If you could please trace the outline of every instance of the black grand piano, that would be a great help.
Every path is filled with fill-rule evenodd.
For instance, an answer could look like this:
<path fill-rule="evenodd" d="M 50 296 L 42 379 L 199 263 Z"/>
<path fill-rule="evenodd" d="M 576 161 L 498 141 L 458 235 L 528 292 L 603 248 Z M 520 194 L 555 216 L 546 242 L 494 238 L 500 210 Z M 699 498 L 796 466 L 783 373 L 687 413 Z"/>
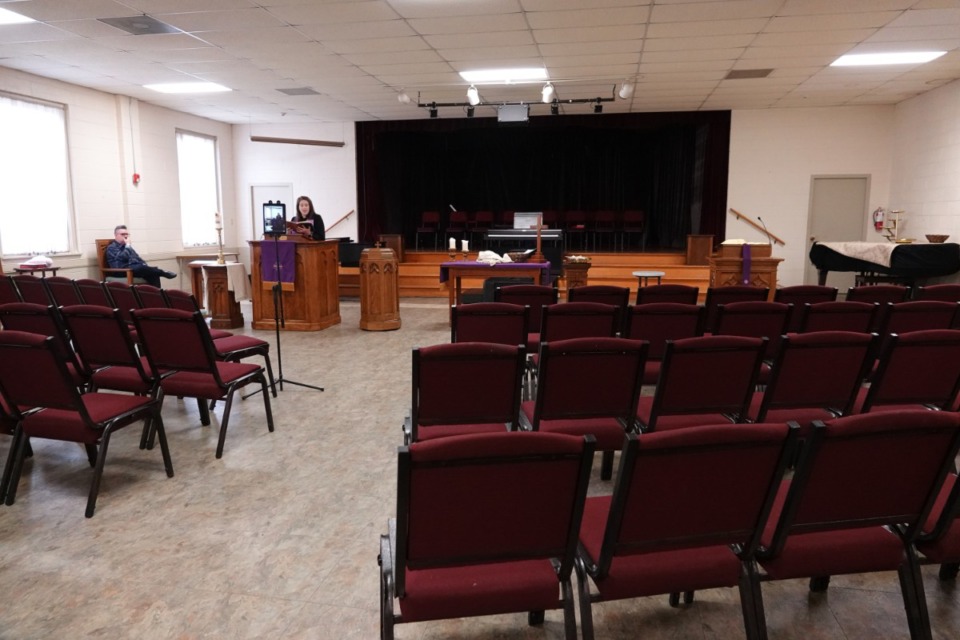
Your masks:
<path fill-rule="evenodd" d="M 814 243 L 809 252 L 810 260 L 819 271 L 819 284 L 824 285 L 829 271 L 856 272 L 856 285 L 875 284 L 881 282 L 893 282 L 913 286 L 919 281 L 928 278 L 950 275 L 960 271 L 960 246 L 956 243 L 904 244 L 890 245 L 886 243 Z M 856 245 L 865 245 L 861 248 L 869 250 L 871 245 L 886 247 L 889 254 L 889 264 L 860 258 L 861 253 L 847 249 L 857 249 Z"/>

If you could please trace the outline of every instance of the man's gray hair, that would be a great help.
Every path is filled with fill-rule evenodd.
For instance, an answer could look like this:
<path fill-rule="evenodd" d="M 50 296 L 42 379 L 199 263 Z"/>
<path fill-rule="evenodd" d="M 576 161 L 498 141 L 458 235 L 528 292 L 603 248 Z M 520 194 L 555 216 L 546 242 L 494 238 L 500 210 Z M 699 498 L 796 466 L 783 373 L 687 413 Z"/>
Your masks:
<path fill-rule="evenodd" d="M 122 225 L 117 225 L 114 230 L 115 235 L 118 231 L 127 229 L 126 225 L 120 224 Z"/>

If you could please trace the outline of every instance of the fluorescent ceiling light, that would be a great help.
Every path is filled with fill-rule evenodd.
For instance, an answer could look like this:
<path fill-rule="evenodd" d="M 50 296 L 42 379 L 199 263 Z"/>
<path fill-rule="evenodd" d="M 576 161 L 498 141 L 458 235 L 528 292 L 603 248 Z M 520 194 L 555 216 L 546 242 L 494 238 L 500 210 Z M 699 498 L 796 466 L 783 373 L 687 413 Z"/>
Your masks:
<path fill-rule="evenodd" d="M 905 64 L 920 64 L 929 62 L 944 55 L 946 51 L 918 51 L 916 52 L 896 52 L 861 54 L 849 54 L 842 56 L 833 62 L 830 66 L 871 66 Z"/>
<path fill-rule="evenodd" d="M 180 83 L 172 83 L 152 84 L 144 85 L 144 87 L 161 93 L 174 94 L 205 93 L 228 92 L 233 90 L 217 83 L 207 82 L 182 82 Z"/>
<path fill-rule="evenodd" d="M 33 18 L 28 17 L 7 9 L 0 8 L 0 25 L 24 24 L 25 23 L 36 22 Z"/>
<path fill-rule="evenodd" d="M 460 72 L 461 77 L 465 80 L 472 83 L 498 83 L 509 84 L 515 82 L 526 82 L 543 81 L 549 77 L 545 68 L 503 68 L 501 69 L 485 69 L 465 71 Z"/>

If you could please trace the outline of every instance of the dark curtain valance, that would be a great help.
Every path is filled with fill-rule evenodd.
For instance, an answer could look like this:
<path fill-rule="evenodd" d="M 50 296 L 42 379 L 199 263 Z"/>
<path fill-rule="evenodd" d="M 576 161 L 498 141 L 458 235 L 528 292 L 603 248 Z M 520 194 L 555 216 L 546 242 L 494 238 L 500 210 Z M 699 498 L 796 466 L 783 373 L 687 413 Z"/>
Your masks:
<path fill-rule="evenodd" d="M 723 238 L 730 117 L 729 112 L 693 112 L 665 114 L 623 114 L 534 117 L 524 125 L 503 125 L 489 118 L 369 122 L 357 122 L 358 199 L 361 240 L 374 240 L 379 233 L 400 233 L 411 238 L 422 211 L 433 210 L 449 215 L 451 205 L 461 211 L 524 211 L 555 210 L 559 212 L 642 209 L 648 216 L 648 246 L 683 248 L 688 233 L 710 233 Z"/>

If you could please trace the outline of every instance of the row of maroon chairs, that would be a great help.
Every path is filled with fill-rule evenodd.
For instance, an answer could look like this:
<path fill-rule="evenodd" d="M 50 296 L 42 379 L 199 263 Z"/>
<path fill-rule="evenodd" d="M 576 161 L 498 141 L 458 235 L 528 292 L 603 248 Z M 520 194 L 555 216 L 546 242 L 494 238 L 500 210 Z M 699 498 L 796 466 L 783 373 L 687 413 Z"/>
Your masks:
<path fill-rule="evenodd" d="M 193 313 L 200 310 L 199 303 L 191 293 L 175 289 L 163 289 L 146 284 L 130 284 L 118 281 L 103 282 L 91 279 L 72 279 L 61 277 L 38 278 L 31 275 L 5 276 L 6 280 L 0 280 L 0 304 L 8 302 L 24 302 L 57 307 L 86 304 L 119 309 L 123 320 L 132 326 L 131 310 L 145 308 L 175 308 Z M 277 397 L 268 342 L 252 336 L 240 335 L 221 329 L 209 329 L 218 357 L 224 361 L 237 362 L 252 357 L 263 357 L 272 395 Z"/>
<path fill-rule="evenodd" d="M 806 437 L 815 421 L 842 415 L 911 408 L 955 411 L 960 390 L 960 330 L 934 330 L 895 335 L 883 342 L 876 365 L 877 336 L 851 332 L 826 332 L 786 335 L 763 388 L 756 389 L 763 367 L 766 339 L 735 336 L 705 336 L 667 341 L 653 395 L 641 395 L 649 343 L 622 338 L 578 338 L 541 343 L 536 395 L 524 401 L 520 380 L 524 371 L 525 347 L 465 341 L 414 349 L 411 411 L 404 425 L 405 443 L 467 433 L 524 429 L 593 435 L 598 450 L 604 452 L 601 478 L 610 478 L 614 452 L 618 450 L 625 432 L 669 431 L 703 423 L 797 421 Z"/>
<path fill-rule="evenodd" d="M 767 423 L 736 426 L 704 424 L 677 431 L 621 435 L 619 468 L 612 495 L 586 496 L 595 438 L 539 432 L 470 434 L 413 443 L 399 449 L 396 517 L 380 540 L 381 638 L 393 638 L 395 624 L 526 611 L 530 625 L 543 623 L 545 610 L 562 610 L 565 638 L 577 638 L 572 573 L 576 572 L 582 637 L 594 638 L 593 608 L 603 602 L 670 593 L 670 605 L 692 601 L 695 590 L 738 587 L 746 638 L 767 638 L 762 582 L 809 577 L 811 591 L 826 590 L 831 575 L 897 571 L 911 639 L 931 638 L 930 620 L 919 567 L 921 562 L 940 563 L 949 571 L 960 559 L 960 491 L 952 464 L 960 446 L 960 415 L 954 412 L 896 411 L 847 417 L 816 424 L 801 448 L 796 424 Z M 788 470 L 797 450 L 802 451 L 792 475 Z"/>
<path fill-rule="evenodd" d="M 260 383 L 269 432 L 275 430 L 263 367 L 219 360 L 202 314 L 174 309 L 139 309 L 132 312 L 140 349 L 139 353 L 119 310 L 96 305 L 75 305 L 58 308 L 28 303 L 9 303 L 0 306 L 0 388 L 8 426 L 14 425 L 14 439 L 0 486 L 0 497 L 9 505 L 14 503 L 23 461 L 28 452 L 29 438 L 36 437 L 84 443 L 94 474 L 85 515 L 92 518 L 111 432 L 144 419 L 140 448 L 151 448 L 155 434 L 159 437 L 168 476 L 174 475 L 160 414 L 164 395 L 198 398 L 203 424 L 209 424 L 206 401 L 226 401 L 215 456 L 222 457 L 233 398 L 237 390 L 249 384 Z M 133 395 L 100 392 L 103 390 L 129 392 Z"/>

